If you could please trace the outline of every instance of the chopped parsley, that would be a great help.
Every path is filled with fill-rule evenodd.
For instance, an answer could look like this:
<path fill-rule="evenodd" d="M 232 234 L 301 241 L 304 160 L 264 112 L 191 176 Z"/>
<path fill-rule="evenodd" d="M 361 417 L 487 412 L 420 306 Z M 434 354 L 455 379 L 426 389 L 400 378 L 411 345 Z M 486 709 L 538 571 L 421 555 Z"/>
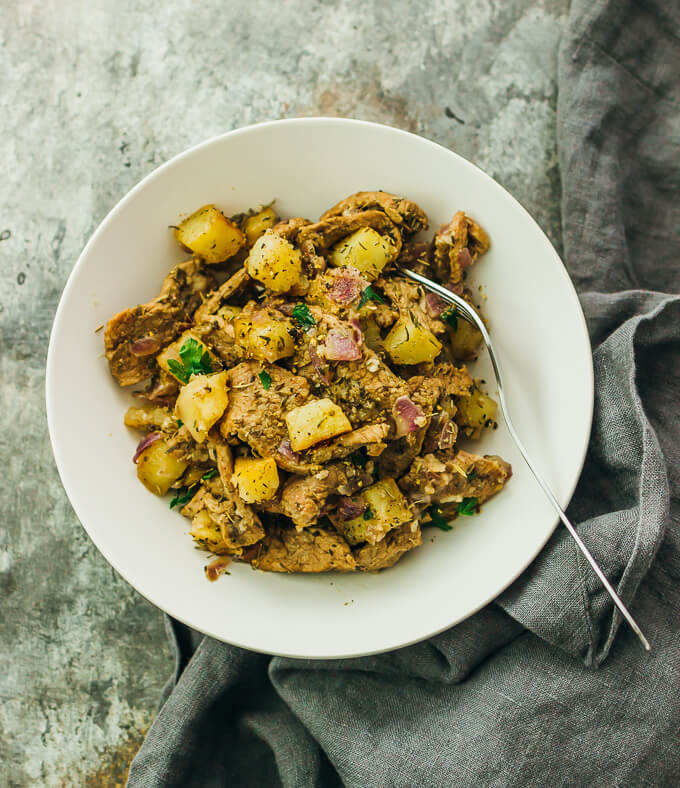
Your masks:
<path fill-rule="evenodd" d="M 309 309 L 305 303 L 298 303 L 294 308 L 292 314 L 293 318 L 300 324 L 305 331 L 308 331 L 315 326 L 316 322 Z"/>
<path fill-rule="evenodd" d="M 264 389 L 267 390 L 271 387 L 272 380 L 271 376 L 264 370 L 258 373 L 258 377 Z"/>
<path fill-rule="evenodd" d="M 177 419 L 177 428 L 181 428 L 183 425 L 184 424 L 182 420 L 181 419 Z"/>
<path fill-rule="evenodd" d="M 439 507 L 435 505 L 431 505 L 427 510 L 431 518 L 431 524 L 444 531 L 448 531 L 452 530 L 452 527 L 443 515 Z"/>
<path fill-rule="evenodd" d="M 213 372 L 212 363 L 208 351 L 197 341 L 190 337 L 183 344 L 179 351 L 181 363 L 174 359 L 168 360 L 168 366 L 172 374 L 183 383 L 187 383 L 192 375 L 207 374 Z"/>
<path fill-rule="evenodd" d="M 467 474 L 467 480 L 470 481 L 476 478 L 478 474 L 474 469 Z"/>
<path fill-rule="evenodd" d="M 363 518 L 365 521 L 370 520 L 374 518 L 374 516 L 370 508 L 368 508 L 364 511 L 363 515 Z"/>
<path fill-rule="evenodd" d="M 176 496 L 169 502 L 169 508 L 172 509 L 178 506 L 188 503 L 193 497 L 196 491 L 197 483 L 196 483 L 187 488 L 180 488 L 177 492 Z"/>
<path fill-rule="evenodd" d="M 368 301 L 372 300 L 378 303 L 384 303 L 384 299 L 377 294 L 369 285 L 361 293 L 358 308 L 361 309 Z"/>
<path fill-rule="evenodd" d="M 204 474 L 201 478 L 201 480 L 205 481 L 210 479 L 217 475 L 218 471 L 216 471 L 218 470 L 213 468 Z"/>
<path fill-rule="evenodd" d="M 453 308 L 448 309 L 442 313 L 441 318 L 455 331 L 457 331 L 458 325 L 458 316 L 456 307 L 451 307 Z"/>
<path fill-rule="evenodd" d="M 459 515 L 470 516 L 474 515 L 476 513 L 478 506 L 478 499 L 475 497 L 466 497 L 458 504 L 458 508 L 457 510 Z"/>

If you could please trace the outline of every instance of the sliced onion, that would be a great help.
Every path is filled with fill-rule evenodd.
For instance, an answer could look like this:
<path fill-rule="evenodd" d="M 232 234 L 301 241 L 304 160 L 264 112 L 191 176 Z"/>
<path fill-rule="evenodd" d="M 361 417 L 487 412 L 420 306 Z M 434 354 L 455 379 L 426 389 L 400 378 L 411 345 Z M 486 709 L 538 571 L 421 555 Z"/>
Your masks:
<path fill-rule="evenodd" d="M 396 401 L 392 410 L 396 426 L 396 436 L 401 437 L 415 431 L 424 426 L 427 422 L 426 416 L 421 408 L 417 405 L 407 396 L 401 396 Z"/>
<path fill-rule="evenodd" d="M 436 294 L 437 293 L 428 292 L 425 297 L 426 310 L 431 317 L 436 318 L 440 316 L 450 305 Z"/>
<path fill-rule="evenodd" d="M 429 453 L 440 450 L 448 450 L 454 446 L 457 435 L 457 431 L 447 412 L 441 411 L 432 417 L 426 438 L 423 445 L 423 451 Z"/>
<path fill-rule="evenodd" d="M 310 360 L 316 372 L 323 383 L 328 384 L 330 383 L 330 378 L 327 371 L 323 370 L 323 363 L 318 353 L 316 344 L 310 342 L 308 349 Z"/>
<path fill-rule="evenodd" d="M 143 451 L 156 441 L 161 438 L 161 433 L 157 432 L 152 432 L 143 438 L 138 444 L 135 452 L 133 456 L 133 462 L 136 464 L 139 458 Z"/>
<path fill-rule="evenodd" d="M 459 251 L 457 261 L 461 269 L 466 269 L 472 265 L 473 261 L 468 248 L 465 247 Z"/>
<path fill-rule="evenodd" d="M 297 452 L 293 451 L 290 441 L 288 439 L 284 439 L 280 444 L 278 448 L 278 452 L 283 456 L 290 460 L 295 462 L 299 462 L 300 456 Z"/>
<path fill-rule="evenodd" d="M 134 356 L 143 357 L 157 352 L 160 348 L 160 340 L 158 336 L 146 336 L 133 341 L 130 346 L 130 351 Z"/>
<path fill-rule="evenodd" d="M 328 360 L 343 361 L 352 361 L 361 359 L 362 355 L 361 344 L 361 331 L 353 325 L 351 333 L 341 329 L 330 329 L 325 340 L 325 355 Z"/>
<path fill-rule="evenodd" d="M 368 281 L 362 276 L 358 270 L 350 266 L 336 272 L 333 279 L 333 282 L 328 292 L 329 298 L 339 304 L 344 306 L 348 305 L 358 298 L 363 290 L 368 286 Z"/>
<path fill-rule="evenodd" d="M 228 556 L 218 556 L 205 567 L 205 573 L 208 580 L 212 582 L 216 581 L 225 571 L 229 565 L 231 560 Z"/>
<path fill-rule="evenodd" d="M 367 504 L 363 502 L 356 502 L 351 497 L 343 496 L 338 500 L 337 511 L 340 517 L 345 521 L 353 519 L 362 515 L 367 510 Z"/>

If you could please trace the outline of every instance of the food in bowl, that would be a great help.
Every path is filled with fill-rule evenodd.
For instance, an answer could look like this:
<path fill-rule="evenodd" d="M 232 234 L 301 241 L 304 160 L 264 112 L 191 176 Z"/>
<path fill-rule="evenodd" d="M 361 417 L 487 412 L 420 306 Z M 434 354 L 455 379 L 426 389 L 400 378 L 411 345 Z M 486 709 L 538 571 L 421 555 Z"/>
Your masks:
<path fill-rule="evenodd" d="M 331 207 L 315 223 L 300 217 L 280 220 L 272 204 L 227 218 L 215 205 L 205 205 L 173 228 L 178 242 L 193 257 L 171 269 L 157 298 L 114 315 L 105 326 L 105 351 L 113 377 L 123 387 L 143 385 L 133 393 L 141 402 L 126 411 L 124 424 L 144 433 L 134 456 L 139 479 L 154 495 L 173 495 L 169 505 L 191 520 L 190 533 L 197 545 L 218 557 L 205 568 L 213 580 L 235 559 L 273 572 L 375 571 L 388 568 L 422 542 L 421 527 L 432 525 L 448 531 L 450 519 L 473 514 L 511 478 L 511 466 L 498 456 L 478 456 L 461 447 L 461 439 L 475 440 L 495 425 L 496 404 L 464 364 L 476 356 L 482 337 L 447 304 L 397 273 L 396 262 L 433 277 L 473 304 L 473 293 L 466 285 L 468 268 L 490 247 L 487 233 L 461 210 L 426 243 L 415 238 L 429 227 L 426 215 L 415 202 L 383 192 L 359 192 Z"/>

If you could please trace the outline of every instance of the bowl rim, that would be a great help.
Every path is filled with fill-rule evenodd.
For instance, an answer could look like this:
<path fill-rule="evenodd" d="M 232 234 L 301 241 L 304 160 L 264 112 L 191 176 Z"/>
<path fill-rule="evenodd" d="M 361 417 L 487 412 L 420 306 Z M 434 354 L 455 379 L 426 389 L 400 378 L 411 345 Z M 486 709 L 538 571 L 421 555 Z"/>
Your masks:
<path fill-rule="evenodd" d="M 220 634 L 207 628 L 200 628 L 169 610 L 165 605 L 150 594 L 139 591 L 134 581 L 118 563 L 107 556 L 100 546 L 98 539 L 84 523 L 71 492 L 72 486 L 65 479 L 66 462 L 60 445 L 55 436 L 56 410 L 54 393 L 57 373 L 54 364 L 54 348 L 65 313 L 65 305 L 78 273 L 85 263 L 91 249 L 117 215 L 136 194 L 179 162 L 202 150 L 221 144 L 224 140 L 239 137 L 262 127 L 335 125 L 340 126 L 368 127 L 428 146 L 458 160 L 460 165 L 475 170 L 476 174 L 503 191 L 505 195 L 547 241 L 557 262 L 564 289 L 576 307 L 588 357 L 586 366 L 587 380 L 582 381 L 589 391 L 588 401 L 587 428 L 583 432 L 579 463 L 574 468 L 574 478 L 563 496 L 558 499 L 563 509 L 567 508 L 581 476 L 591 435 L 594 409 L 594 372 L 592 350 L 588 328 L 578 294 L 563 261 L 544 231 L 525 207 L 503 186 L 478 166 L 460 154 L 424 136 L 390 125 L 352 118 L 325 116 L 315 116 L 264 121 L 237 128 L 209 138 L 178 153 L 148 173 L 116 202 L 90 236 L 68 276 L 57 306 L 50 333 L 46 363 L 45 398 L 48 432 L 59 477 L 72 509 L 89 538 L 107 562 L 141 596 L 161 611 L 191 628 L 214 639 L 249 650 L 255 650 L 251 644 L 226 639 Z M 315 656 L 257 648 L 257 652 L 286 658 L 323 660 L 347 659 L 386 653 L 424 641 L 441 633 L 469 618 L 494 600 L 519 578 L 542 551 L 559 523 L 559 517 L 555 516 L 553 524 L 542 541 L 504 585 L 492 594 L 486 597 L 464 615 L 454 619 L 435 631 L 383 648 L 337 654 Z"/>

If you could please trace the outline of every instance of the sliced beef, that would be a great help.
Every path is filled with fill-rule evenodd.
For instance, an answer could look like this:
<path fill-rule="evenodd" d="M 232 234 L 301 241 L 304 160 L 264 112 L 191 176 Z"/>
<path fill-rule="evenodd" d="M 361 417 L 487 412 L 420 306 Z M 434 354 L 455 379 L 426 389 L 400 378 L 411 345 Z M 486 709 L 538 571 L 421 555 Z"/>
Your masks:
<path fill-rule="evenodd" d="M 464 272 L 479 256 L 487 251 L 490 246 L 490 240 L 485 231 L 461 210 L 453 215 L 451 221 L 441 227 L 435 235 L 434 240 L 433 260 L 435 272 L 439 279 L 451 286 L 459 285 L 462 281 Z"/>
<path fill-rule="evenodd" d="M 227 439 L 236 436 L 251 447 L 259 456 L 273 456 L 281 467 L 287 468 L 296 464 L 277 451 L 282 442 L 289 438 L 284 416 L 285 412 L 305 403 L 309 396 L 309 384 L 305 379 L 273 364 L 263 364 L 253 361 L 245 361 L 228 370 L 229 404 L 220 425 L 220 432 Z M 264 369 L 272 379 L 269 388 L 265 389 L 258 375 Z"/>
<path fill-rule="evenodd" d="M 398 257 L 402 246 L 402 239 L 400 231 L 393 221 L 383 212 L 379 210 L 368 210 L 358 212 L 331 216 L 316 223 L 303 226 L 296 234 L 296 243 L 306 257 L 325 254 L 337 243 L 361 228 L 370 227 L 390 239 L 394 251 L 392 257 L 387 264 Z"/>
<path fill-rule="evenodd" d="M 360 571 L 376 571 L 391 567 L 408 551 L 422 544 L 421 528 L 414 522 L 405 524 L 389 532 L 384 539 L 373 545 L 367 544 L 361 547 L 355 548 L 353 552 L 357 567 Z"/>
<path fill-rule="evenodd" d="M 254 567 L 265 571 L 319 573 L 333 570 L 342 572 L 355 571 L 356 562 L 348 545 L 335 531 L 314 527 L 299 531 L 292 527 L 273 525 L 268 527 L 267 534 L 256 551 L 250 551 L 244 556 Z"/>
<path fill-rule="evenodd" d="M 428 308 L 426 293 L 420 285 L 401 278 L 390 277 L 376 279 L 376 284 L 389 300 L 391 307 L 404 317 L 412 315 L 416 321 L 436 335 L 443 335 L 446 331 L 446 327 L 443 321 Z"/>
<path fill-rule="evenodd" d="M 113 376 L 121 386 L 133 385 L 149 378 L 156 368 L 156 353 L 175 339 L 191 319 L 191 314 L 200 302 L 202 293 L 214 286 L 215 280 L 201 260 L 190 260 L 175 267 L 165 279 L 160 295 L 147 303 L 121 311 L 107 322 L 104 333 L 105 353 Z"/>
<path fill-rule="evenodd" d="M 400 488 L 417 504 L 426 505 L 433 502 L 443 504 L 460 501 L 466 497 L 475 497 L 480 504 L 500 491 L 511 477 L 512 469 L 509 463 L 494 455 L 479 456 L 460 450 L 452 458 L 444 461 L 431 454 L 416 458 L 408 472 L 399 482 Z"/>
<path fill-rule="evenodd" d="M 339 495 L 350 495 L 366 483 L 365 474 L 350 463 L 336 463 L 323 468 L 311 476 L 291 478 L 286 482 L 276 500 L 262 505 L 263 510 L 285 515 L 290 518 L 296 527 L 305 528 L 314 524 L 327 511 L 329 498 Z"/>
<path fill-rule="evenodd" d="M 193 330 L 227 366 L 231 366 L 243 358 L 243 350 L 235 342 L 233 322 L 225 316 L 218 313 L 204 316 L 202 322 L 194 326 Z"/>
<path fill-rule="evenodd" d="M 204 294 L 216 287 L 216 281 L 212 272 L 207 264 L 201 258 L 193 258 L 174 267 L 165 279 L 159 296 L 169 295 L 173 300 L 180 302 L 188 318 L 191 316 L 203 300 Z"/>
<path fill-rule="evenodd" d="M 384 448 L 384 443 L 390 432 L 390 425 L 384 421 L 383 423 L 365 425 L 342 435 L 324 445 L 320 445 L 307 451 L 302 455 L 305 461 L 314 464 L 322 464 L 347 457 L 363 447 L 370 449 L 371 456 L 378 456 Z"/>
<path fill-rule="evenodd" d="M 241 267 L 233 274 L 217 289 L 212 291 L 198 308 L 193 316 L 196 323 L 201 323 L 209 316 L 213 315 L 231 298 L 245 289 L 248 284 L 252 282 L 244 267 Z"/>
<path fill-rule="evenodd" d="M 329 386 L 330 396 L 343 410 L 354 427 L 369 423 L 376 423 L 390 419 L 395 401 L 401 396 L 409 395 L 407 383 L 392 371 L 375 352 L 365 347 L 363 357 L 360 361 L 337 364 L 334 369 L 334 378 Z"/>
<path fill-rule="evenodd" d="M 426 215 L 418 205 L 410 200 L 398 197 L 386 192 L 378 191 L 376 192 L 358 192 L 343 200 L 322 214 L 321 220 L 326 220 L 337 216 L 341 216 L 361 211 L 380 210 L 407 235 L 411 235 L 428 228 L 428 220 Z"/>

